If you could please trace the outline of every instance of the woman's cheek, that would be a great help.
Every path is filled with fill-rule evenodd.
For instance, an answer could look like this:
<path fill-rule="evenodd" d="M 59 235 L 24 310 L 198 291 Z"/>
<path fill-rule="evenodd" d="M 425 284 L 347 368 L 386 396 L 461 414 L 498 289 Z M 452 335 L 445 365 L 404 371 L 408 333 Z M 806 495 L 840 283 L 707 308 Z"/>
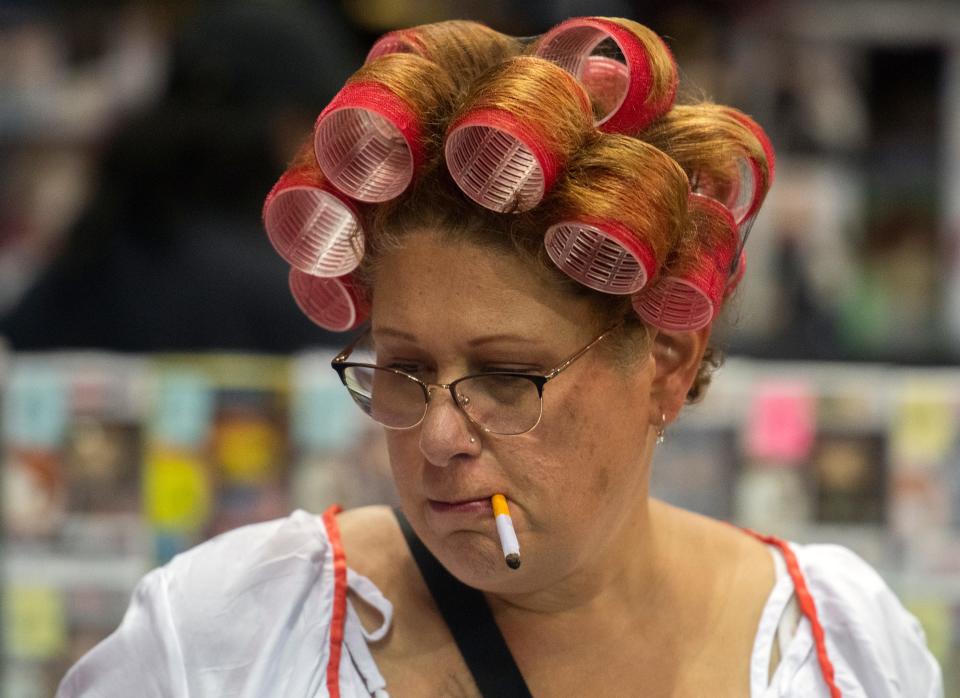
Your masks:
<path fill-rule="evenodd" d="M 417 463 L 421 460 L 418 456 L 419 452 L 416 441 L 409 438 L 410 434 L 387 431 L 386 435 L 387 455 L 397 490 L 402 498 L 409 493 L 416 477 Z"/>

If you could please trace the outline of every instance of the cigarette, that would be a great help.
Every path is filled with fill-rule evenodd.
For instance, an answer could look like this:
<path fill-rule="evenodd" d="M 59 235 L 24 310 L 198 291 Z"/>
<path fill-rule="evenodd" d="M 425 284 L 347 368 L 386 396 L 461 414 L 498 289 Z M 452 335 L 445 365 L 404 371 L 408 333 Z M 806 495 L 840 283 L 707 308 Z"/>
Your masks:
<path fill-rule="evenodd" d="M 518 569 L 521 563 L 519 544 L 510 514 L 506 498 L 501 494 L 494 494 L 491 500 L 498 534 L 507 566 L 512 569 Z"/>

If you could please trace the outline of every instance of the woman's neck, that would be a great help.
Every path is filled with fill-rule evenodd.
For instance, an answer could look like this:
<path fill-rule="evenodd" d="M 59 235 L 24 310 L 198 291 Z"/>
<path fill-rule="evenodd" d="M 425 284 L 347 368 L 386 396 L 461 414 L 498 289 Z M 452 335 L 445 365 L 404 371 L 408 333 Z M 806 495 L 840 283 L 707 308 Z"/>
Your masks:
<path fill-rule="evenodd" d="M 608 618 L 621 617 L 625 614 L 647 616 L 651 610 L 662 606 L 669 591 L 677 562 L 676 532 L 670 507 L 655 500 L 648 499 L 632 513 L 630 518 L 620 522 L 615 534 L 598 543 L 592 556 L 578 564 L 575 570 L 541 590 L 515 594 L 506 593 L 488 594 L 488 600 L 497 618 L 505 623 L 520 622 L 525 618 L 548 615 L 557 620 L 583 618 L 596 615 Z"/>

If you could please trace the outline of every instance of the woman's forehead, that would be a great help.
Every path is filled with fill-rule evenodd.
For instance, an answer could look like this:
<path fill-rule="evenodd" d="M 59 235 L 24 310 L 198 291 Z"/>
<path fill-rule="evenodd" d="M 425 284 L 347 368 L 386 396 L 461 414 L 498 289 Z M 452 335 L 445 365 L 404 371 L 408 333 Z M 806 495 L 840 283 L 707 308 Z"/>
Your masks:
<path fill-rule="evenodd" d="M 415 234 L 380 259 L 373 280 L 373 326 L 375 334 L 385 335 L 388 328 L 394 336 L 451 333 L 468 342 L 478 342 L 487 337 L 514 337 L 520 340 L 556 336 L 578 336 L 581 330 L 589 335 L 595 322 L 587 302 L 546 281 L 530 262 L 520 257 L 470 243 L 441 241 L 432 235 Z"/>

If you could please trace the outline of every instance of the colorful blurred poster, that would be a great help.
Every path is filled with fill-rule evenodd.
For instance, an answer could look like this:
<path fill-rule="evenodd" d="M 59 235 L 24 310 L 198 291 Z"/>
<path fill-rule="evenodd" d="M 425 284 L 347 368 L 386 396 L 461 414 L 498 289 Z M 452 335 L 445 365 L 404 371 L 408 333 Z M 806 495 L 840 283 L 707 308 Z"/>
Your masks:
<path fill-rule="evenodd" d="M 284 516 L 289 512 L 289 440 L 290 362 L 286 359 L 242 355 L 160 356 L 152 363 L 154 392 L 144 462 L 143 508 L 153 534 L 153 548 L 158 562 L 163 562 L 184 549 L 214 535 L 242 525 Z"/>
<path fill-rule="evenodd" d="M 296 462 L 291 483 L 292 505 L 312 511 L 322 511 L 335 502 L 346 508 L 377 503 L 396 504 L 397 500 L 388 464 L 383 429 L 367 417 L 354 403 L 330 365 L 332 354 L 310 353 L 297 357 L 292 372 L 294 386 L 292 436 Z"/>
<path fill-rule="evenodd" d="M 141 439 L 143 363 L 136 359 L 98 355 L 57 355 L 45 357 L 25 357 L 14 360 L 4 407 L 3 431 L 7 442 L 4 455 L 4 522 L 13 539 L 45 537 L 52 540 L 68 535 L 67 522 L 78 516 L 100 517 L 125 516 L 120 526 L 129 527 L 128 517 L 139 513 L 139 480 Z"/>
<path fill-rule="evenodd" d="M 807 459 L 815 437 L 816 427 L 816 399 L 811 384 L 796 380 L 768 380 L 760 383 L 754 388 L 749 415 L 744 426 L 744 452 L 747 459 L 783 465 L 799 465 Z"/>
<path fill-rule="evenodd" d="M 749 465 L 742 470 L 736 482 L 734 517 L 735 523 L 769 534 L 791 537 L 810 522 L 812 505 L 808 493 L 809 489 L 804 473 L 798 468 L 772 468 L 761 466 Z"/>
<path fill-rule="evenodd" d="M 685 429 L 673 430 L 663 445 L 657 449 L 651 475 L 651 494 L 677 506 L 689 509 L 705 515 L 727 520 L 734 515 L 734 488 L 738 475 L 737 465 L 738 455 L 735 431 L 731 429 L 721 430 Z"/>
<path fill-rule="evenodd" d="M 886 516 L 887 471 L 885 445 L 886 435 L 881 433 L 822 433 L 818 435 L 811 457 L 815 520 L 820 523 L 835 524 L 883 524 Z"/>
<path fill-rule="evenodd" d="M 960 418 L 960 384 L 914 380 L 905 384 L 902 391 L 895 398 L 891 447 L 891 457 L 897 462 L 905 466 L 928 466 L 943 463 L 954 451 L 957 442 Z"/>

